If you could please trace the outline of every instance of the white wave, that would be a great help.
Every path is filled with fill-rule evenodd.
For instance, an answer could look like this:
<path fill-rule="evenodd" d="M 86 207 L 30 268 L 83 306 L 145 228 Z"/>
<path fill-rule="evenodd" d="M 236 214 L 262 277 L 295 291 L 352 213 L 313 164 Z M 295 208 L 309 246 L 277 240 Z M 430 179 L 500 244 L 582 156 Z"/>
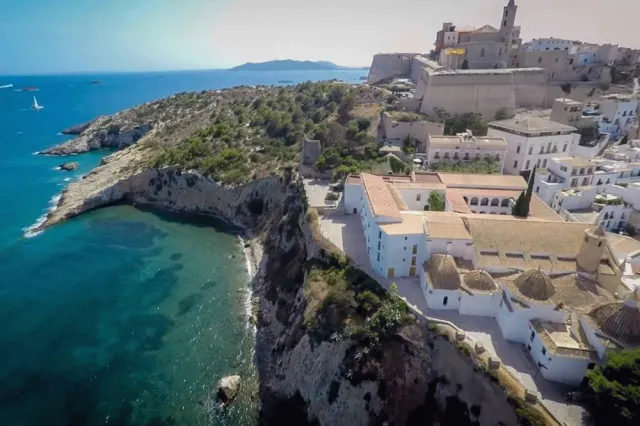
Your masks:
<path fill-rule="evenodd" d="M 64 177 L 63 181 L 66 182 L 70 181 L 72 179 L 69 177 L 65 178 Z"/>
<path fill-rule="evenodd" d="M 248 328 L 255 332 L 255 327 L 252 323 L 251 319 L 253 315 L 252 300 L 252 293 L 251 282 L 255 275 L 257 271 L 255 271 L 252 263 L 250 254 L 249 247 L 245 247 L 245 242 L 242 237 L 238 236 L 238 238 L 243 249 L 245 260 L 245 265 L 247 273 L 249 280 L 249 285 L 245 288 L 243 292 L 245 296 L 243 302 L 245 312 L 246 320 L 246 324 Z"/>
<path fill-rule="evenodd" d="M 51 169 L 57 171 L 62 170 L 60 166 L 55 166 L 57 167 L 54 167 Z"/>
<path fill-rule="evenodd" d="M 58 203 L 61 198 L 61 194 L 57 194 L 50 199 L 49 204 L 49 208 L 37 219 L 35 223 L 30 226 L 23 229 L 24 233 L 23 236 L 26 238 L 31 238 L 40 235 L 44 230 L 38 229 L 46 220 L 48 213 L 56 210 L 58 206 Z"/>

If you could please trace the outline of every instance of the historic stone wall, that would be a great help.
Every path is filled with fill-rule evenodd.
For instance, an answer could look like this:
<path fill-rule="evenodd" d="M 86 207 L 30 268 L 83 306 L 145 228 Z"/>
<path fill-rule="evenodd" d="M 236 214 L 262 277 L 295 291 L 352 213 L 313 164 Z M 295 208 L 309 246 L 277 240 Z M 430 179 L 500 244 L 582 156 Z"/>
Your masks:
<path fill-rule="evenodd" d="M 418 54 L 416 53 L 390 53 L 386 54 L 378 54 L 374 56 L 367 80 L 368 85 L 398 76 L 404 76 L 409 77 L 411 73 L 412 58 Z"/>

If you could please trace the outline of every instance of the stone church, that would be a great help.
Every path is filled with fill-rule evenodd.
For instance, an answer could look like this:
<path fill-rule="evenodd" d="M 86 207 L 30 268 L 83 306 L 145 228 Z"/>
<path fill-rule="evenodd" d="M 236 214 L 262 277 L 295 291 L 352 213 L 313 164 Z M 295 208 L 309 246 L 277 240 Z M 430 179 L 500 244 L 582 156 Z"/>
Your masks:
<path fill-rule="evenodd" d="M 441 64 L 447 69 L 480 69 L 507 68 L 510 63 L 512 52 L 519 50 L 522 41 L 520 37 L 520 27 L 514 25 L 517 11 L 515 0 L 509 0 L 508 4 L 504 6 L 499 29 L 491 25 L 484 25 L 478 28 L 458 27 L 448 22 L 443 24 L 442 29 L 436 33 L 435 51 Z"/>

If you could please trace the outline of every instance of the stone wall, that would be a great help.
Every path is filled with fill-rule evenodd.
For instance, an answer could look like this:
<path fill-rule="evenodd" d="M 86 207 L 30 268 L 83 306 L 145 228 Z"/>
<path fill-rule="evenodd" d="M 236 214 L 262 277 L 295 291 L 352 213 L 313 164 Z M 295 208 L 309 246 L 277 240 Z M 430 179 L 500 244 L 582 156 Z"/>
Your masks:
<path fill-rule="evenodd" d="M 404 140 L 408 135 L 426 144 L 429 135 L 442 135 L 444 132 L 444 123 L 439 122 L 425 121 L 403 122 L 396 121 L 387 113 L 382 113 L 382 126 L 386 139 L 397 139 Z"/>
<path fill-rule="evenodd" d="M 367 83 L 372 84 L 398 76 L 404 76 L 408 77 L 411 75 L 412 65 L 412 58 L 418 54 L 416 53 L 389 53 L 385 54 L 378 54 L 374 56 L 369 72 Z"/>

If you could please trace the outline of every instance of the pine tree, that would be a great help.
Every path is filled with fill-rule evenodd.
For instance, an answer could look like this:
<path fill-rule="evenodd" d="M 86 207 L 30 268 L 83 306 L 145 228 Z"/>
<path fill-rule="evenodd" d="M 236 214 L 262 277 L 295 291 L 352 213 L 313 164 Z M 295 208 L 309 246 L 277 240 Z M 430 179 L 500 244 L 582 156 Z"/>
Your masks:
<path fill-rule="evenodd" d="M 522 216 L 521 212 L 523 204 L 525 203 L 526 195 L 524 190 L 517 199 L 513 207 L 512 208 L 512 215 L 517 216 Z"/>

